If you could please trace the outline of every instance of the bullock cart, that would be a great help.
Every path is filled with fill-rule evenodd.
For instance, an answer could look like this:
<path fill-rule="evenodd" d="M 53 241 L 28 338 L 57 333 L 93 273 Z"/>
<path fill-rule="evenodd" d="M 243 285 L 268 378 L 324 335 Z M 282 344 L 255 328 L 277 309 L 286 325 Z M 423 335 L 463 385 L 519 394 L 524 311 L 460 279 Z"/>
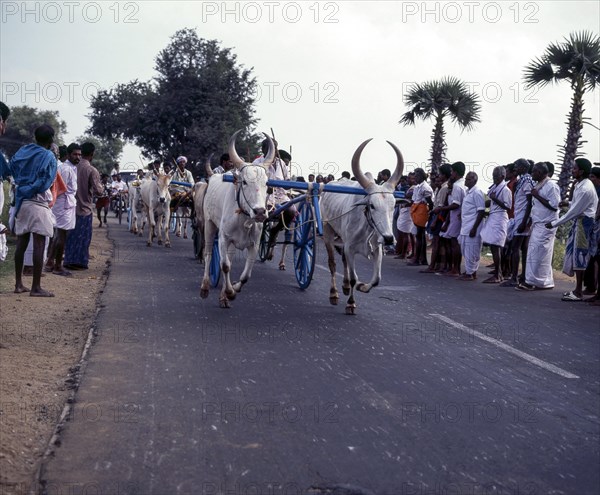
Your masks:
<path fill-rule="evenodd" d="M 324 184 L 277 180 L 269 180 L 266 184 L 270 187 L 277 187 L 305 192 L 288 202 L 284 203 L 276 208 L 269 214 L 264 226 L 260 241 L 259 254 L 261 261 L 266 261 L 270 242 L 271 224 L 278 221 L 283 211 L 295 205 L 298 211 L 293 224 L 288 230 L 292 232 L 291 239 L 277 242 L 274 244 L 293 244 L 294 273 L 298 284 L 301 289 L 308 288 L 312 280 L 316 262 L 317 236 L 323 236 L 323 224 L 319 202 L 320 193 L 325 192 L 366 196 L 367 192 L 361 188 L 351 187 L 338 184 Z M 211 267 L 211 283 L 217 284 L 219 279 L 218 244 L 215 242 Z M 394 192 L 395 199 L 404 199 L 404 192 Z M 233 175 L 224 175 L 223 180 L 227 182 L 233 182 Z"/>

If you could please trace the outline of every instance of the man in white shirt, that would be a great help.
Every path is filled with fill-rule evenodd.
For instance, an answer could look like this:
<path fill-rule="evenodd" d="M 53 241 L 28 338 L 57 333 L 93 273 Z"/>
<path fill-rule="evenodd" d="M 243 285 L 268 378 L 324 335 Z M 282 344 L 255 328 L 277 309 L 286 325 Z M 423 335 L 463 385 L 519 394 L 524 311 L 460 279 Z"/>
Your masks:
<path fill-rule="evenodd" d="M 584 158 L 577 158 L 573 167 L 572 174 L 576 182 L 572 199 L 569 209 L 565 215 L 557 220 L 545 224 L 548 229 L 552 229 L 573 219 L 573 226 L 566 246 L 562 273 L 572 276 L 576 275 L 576 286 L 574 290 L 563 294 L 562 301 L 582 301 L 582 294 L 583 276 L 590 258 L 590 249 L 592 241 L 598 198 L 594 185 L 588 178 L 592 167 L 591 162 Z"/>
<path fill-rule="evenodd" d="M 120 174 L 115 174 L 113 177 L 113 181 L 110 186 L 113 192 L 113 194 L 115 194 L 122 191 L 126 191 L 127 187 L 126 183 L 123 181 Z"/>
<path fill-rule="evenodd" d="M 58 171 L 66 187 L 66 191 L 58 196 L 52 208 L 52 211 L 56 219 L 56 225 L 55 234 L 52 241 L 48 258 L 45 268 L 45 272 L 51 272 L 57 275 L 70 276 L 72 273 L 63 268 L 63 259 L 64 249 L 67 237 L 69 231 L 75 228 L 76 218 L 77 166 L 81 159 L 81 147 L 75 143 L 71 143 L 67 148 L 68 158 L 65 162 L 58 165 Z"/>
<path fill-rule="evenodd" d="M 297 211 L 294 205 L 284 211 L 281 215 L 281 221 L 277 222 L 271 230 L 269 240 L 269 247 L 267 259 L 272 259 L 273 255 L 274 247 L 277 241 L 277 235 L 284 227 L 289 228 L 295 217 Z M 284 161 L 279 156 L 277 140 L 272 139 L 273 143 L 276 149 L 276 155 L 274 161 L 267 171 L 268 180 L 290 180 L 287 168 Z M 280 205 L 291 200 L 285 189 L 280 187 L 274 187 L 272 193 L 267 197 L 268 209 L 270 211 L 276 208 Z M 266 138 L 262 143 L 262 156 L 254 160 L 253 165 L 262 165 L 268 152 L 269 143 Z"/>
<path fill-rule="evenodd" d="M 233 163 L 230 158 L 228 153 L 224 153 L 220 158 L 220 165 L 216 167 L 213 171 L 215 173 L 223 174 L 228 172 L 233 169 Z"/>
<path fill-rule="evenodd" d="M 538 289 L 550 289 L 554 287 L 552 260 L 556 228 L 547 229 L 545 225 L 558 219 L 558 205 L 560 201 L 560 191 L 558 185 L 548 178 L 548 168 L 545 163 L 541 162 L 534 165 L 532 172 L 532 178 L 536 183 L 531 192 L 532 199 L 531 218 L 532 223 L 526 263 L 525 282 L 519 283 L 516 290 L 530 291 Z"/>
<path fill-rule="evenodd" d="M 448 255 L 450 270 L 444 275 L 460 277 L 461 253 L 460 246 L 458 240 L 461 229 L 461 205 L 466 194 L 466 190 L 463 179 L 466 169 L 464 162 L 456 162 L 451 165 L 452 171 L 450 180 L 452 187 L 448 200 L 448 206 L 437 207 L 433 211 L 434 214 L 445 211 L 450 212 L 439 236 L 449 240 L 448 244 L 450 253 Z"/>
<path fill-rule="evenodd" d="M 460 244 L 465 266 L 465 272 L 458 279 L 465 281 L 476 281 L 479 265 L 482 245 L 482 241 L 480 233 L 485 212 L 485 198 L 483 193 L 477 185 L 478 177 L 475 172 L 470 172 L 466 175 L 465 184 L 468 190 L 461 207 L 461 229 L 459 239 Z"/>
<path fill-rule="evenodd" d="M 496 166 L 493 171 L 493 183 L 488 192 L 490 209 L 489 214 L 481 231 L 482 242 L 489 245 L 492 253 L 494 264 L 494 270 L 492 276 L 482 282 L 492 284 L 498 284 L 502 282 L 501 268 L 502 264 L 502 251 L 506 241 L 509 221 L 508 214 L 512 204 L 512 194 L 505 181 L 506 175 L 506 169 L 502 166 Z"/>
<path fill-rule="evenodd" d="M 194 181 L 192 173 L 185 168 L 188 161 L 185 156 L 179 156 L 176 161 L 176 169 L 173 175 L 172 181 L 189 183 L 191 186 L 184 186 L 180 184 L 172 184 L 168 187 L 171 194 L 170 206 L 172 215 L 176 220 L 175 233 L 177 237 L 181 237 L 183 228 L 183 238 L 187 240 L 187 220 L 190 216 L 193 207 L 192 188 Z"/>
<path fill-rule="evenodd" d="M 421 167 L 414 170 L 415 178 L 417 184 L 413 190 L 411 211 L 417 205 L 422 205 L 417 207 L 423 209 L 427 214 L 424 219 L 425 224 L 417 225 L 417 221 L 412 219 L 417 228 L 415 249 L 412 261 L 407 262 L 407 266 L 412 266 L 427 265 L 426 250 L 426 240 L 425 229 L 429 210 L 433 209 L 433 191 L 427 180 L 427 175 Z M 379 175 L 383 175 L 385 171 L 381 171 Z"/>

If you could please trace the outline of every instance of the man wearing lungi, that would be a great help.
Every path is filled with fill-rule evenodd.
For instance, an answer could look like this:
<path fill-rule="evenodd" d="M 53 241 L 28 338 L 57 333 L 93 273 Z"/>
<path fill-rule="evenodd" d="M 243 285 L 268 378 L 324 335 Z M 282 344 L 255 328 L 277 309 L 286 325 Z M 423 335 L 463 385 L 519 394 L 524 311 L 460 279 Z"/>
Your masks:
<path fill-rule="evenodd" d="M 489 245 L 492 253 L 494 264 L 494 270 L 492 276 L 483 281 L 483 283 L 498 284 L 502 281 L 501 269 L 502 263 L 502 251 L 506 241 L 508 226 L 508 211 L 511 207 L 512 203 L 512 194 L 508 187 L 505 180 L 506 174 L 506 169 L 502 166 L 496 166 L 493 171 L 493 184 L 489 190 L 488 195 L 490 199 L 486 204 L 489 203 L 490 209 L 489 214 L 481 231 L 482 242 Z"/>
<path fill-rule="evenodd" d="M 465 266 L 465 272 L 458 279 L 465 281 L 475 281 L 479 266 L 482 244 L 480 233 L 485 212 L 485 199 L 484 194 L 477 185 L 478 177 L 475 172 L 470 172 L 466 175 L 465 184 L 468 190 L 461 207 L 461 229 L 459 239 Z"/>
<path fill-rule="evenodd" d="M 558 220 L 546 223 L 547 229 L 552 229 L 573 219 L 573 226 L 566 247 L 562 272 L 572 277 L 575 273 L 576 279 L 576 286 L 574 290 L 564 293 L 562 299 L 564 301 L 582 301 L 583 276 L 591 255 L 596 210 L 598 205 L 598 197 L 594 186 L 588 178 L 592 167 L 591 162 L 583 157 L 575 160 L 572 172 L 575 182 L 572 201 L 566 214 Z"/>
<path fill-rule="evenodd" d="M 50 151 L 54 136 L 54 129 L 48 125 L 44 124 L 36 128 L 34 132 L 36 143 L 23 146 L 15 154 L 8 165 L 8 173 L 12 176 L 16 186 L 15 195 L 15 219 L 14 230 L 17 237 L 17 242 L 15 252 L 15 293 L 30 292 L 30 296 L 37 297 L 51 297 L 55 295 L 41 288 L 41 279 L 46 238 L 53 236 L 53 218 L 46 196 L 46 192 L 52 184 L 57 174 L 57 163 L 55 155 Z M 24 255 L 32 233 L 33 235 L 33 279 L 31 289 L 24 286 L 22 280 Z M 0 171 L 0 175 L 6 176 L 5 171 Z"/>
<path fill-rule="evenodd" d="M 103 190 L 99 173 L 91 164 L 95 148 L 94 143 L 86 142 L 81 145 L 82 158 L 77 165 L 76 219 L 75 228 L 70 232 L 66 243 L 64 261 L 64 267 L 69 270 L 82 270 L 88 268 L 89 258 L 89 247 L 92 239 L 93 201 L 93 195 L 102 196 Z"/>
<path fill-rule="evenodd" d="M 557 184 L 549 179 L 547 165 L 543 161 L 534 165 L 532 177 L 536 183 L 531 192 L 532 200 L 531 218 L 532 222 L 526 265 L 525 282 L 521 282 L 516 288 L 520 290 L 528 291 L 554 288 L 552 261 L 556 228 L 546 229 L 546 223 L 558 220 L 558 205 L 560 201 L 560 190 Z"/>

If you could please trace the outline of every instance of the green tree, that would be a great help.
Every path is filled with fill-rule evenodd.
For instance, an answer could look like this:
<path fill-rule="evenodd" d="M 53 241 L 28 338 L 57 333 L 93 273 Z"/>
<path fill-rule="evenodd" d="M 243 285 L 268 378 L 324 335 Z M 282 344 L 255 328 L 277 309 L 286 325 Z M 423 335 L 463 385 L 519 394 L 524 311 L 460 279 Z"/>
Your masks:
<path fill-rule="evenodd" d="M 444 118 L 448 117 L 463 130 L 471 130 L 474 124 L 480 121 L 480 115 L 481 107 L 477 95 L 469 91 L 465 83 L 456 78 L 447 77 L 438 81 L 430 81 L 412 86 L 404 96 L 405 105 L 409 107 L 409 111 L 404 113 L 399 123 L 406 125 L 415 125 L 416 119 L 427 120 L 434 119 L 435 123 L 431 138 L 432 142 L 431 155 L 431 175 L 436 176 L 439 168 L 445 160 L 447 147 L 445 139 Z"/>
<path fill-rule="evenodd" d="M 55 136 L 54 141 L 58 144 L 62 144 L 62 138 L 67 129 L 65 122 L 59 118 L 59 111 L 41 110 L 27 106 L 11 107 L 11 112 L 9 117 L 6 131 L 4 135 L 0 137 L 0 150 L 4 151 L 10 159 L 18 149 L 24 145 L 29 144 L 34 142 L 34 132 L 35 128 L 43 124 L 49 124 L 55 131 Z"/>
<path fill-rule="evenodd" d="M 573 92 L 568 120 L 567 136 L 563 145 L 559 147 L 559 162 L 562 162 L 558 183 L 561 190 L 561 195 L 564 199 L 567 194 L 573 166 L 579 150 L 583 143 L 582 138 L 582 131 L 585 120 L 583 116 L 584 110 L 584 95 L 586 91 L 593 91 L 600 82 L 600 36 L 586 31 L 571 34 L 561 42 L 551 43 L 541 57 L 535 59 L 525 67 L 524 80 L 528 89 L 534 86 L 544 87 L 549 83 L 567 81 L 570 85 Z"/>
<path fill-rule="evenodd" d="M 76 142 L 80 144 L 87 142 L 93 143 L 96 147 L 94 155 L 93 164 L 100 172 L 109 174 L 113 167 L 118 162 L 123 151 L 124 143 L 121 139 L 117 138 L 109 139 L 104 139 L 88 135 L 76 137 Z"/>
<path fill-rule="evenodd" d="M 239 142 L 241 153 L 253 155 L 257 152 L 259 138 L 251 133 L 256 123 L 254 106 L 255 100 L 255 81 L 251 70 L 237 64 L 236 56 L 230 49 L 222 48 L 218 41 L 199 38 L 194 29 L 183 29 L 175 33 L 167 47 L 160 52 L 155 61 L 156 77 L 149 82 L 136 81 L 118 85 L 112 89 L 99 91 L 91 103 L 91 126 L 87 132 L 102 138 L 113 138 L 118 137 L 131 141 L 141 148 L 147 157 L 161 156 L 163 160 L 171 161 L 174 156 L 185 155 L 192 162 L 202 163 L 209 154 L 224 151 L 229 137 L 239 128 L 247 129 L 246 137 Z"/>

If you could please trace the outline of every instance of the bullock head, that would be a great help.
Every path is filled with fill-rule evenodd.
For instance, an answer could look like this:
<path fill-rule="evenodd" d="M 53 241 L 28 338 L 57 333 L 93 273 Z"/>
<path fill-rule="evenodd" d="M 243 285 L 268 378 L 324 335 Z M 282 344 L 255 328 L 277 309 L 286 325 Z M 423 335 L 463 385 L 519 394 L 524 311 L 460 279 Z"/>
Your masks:
<path fill-rule="evenodd" d="M 236 198 L 239 210 L 257 222 L 263 222 L 267 217 L 266 205 L 267 195 L 267 171 L 273 162 L 275 157 L 275 147 L 270 137 L 265 134 L 269 143 L 269 148 L 263 163 L 254 165 L 245 161 L 240 158 L 235 149 L 235 140 L 240 131 L 238 130 L 232 136 L 229 142 L 228 150 L 230 158 L 234 165 L 233 173 L 236 190 Z"/>
<path fill-rule="evenodd" d="M 162 174 L 162 173 L 158 175 L 156 180 L 157 190 L 157 194 L 159 203 L 165 203 L 167 196 L 169 193 L 168 188 L 173 176 L 174 170 L 172 170 L 167 174 Z"/>
<path fill-rule="evenodd" d="M 404 167 L 403 157 L 399 149 L 392 143 L 387 141 L 390 146 L 394 149 L 396 155 L 397 161 L 395 169 L 392 175 L 388 181 L 381 185 L 377 185 L 371 176 L 369 177 L 363 173 L 360 167 L 360 157 L 363 150 L 371 139 L 365 141 L 358 147 L 353 156 L 352 161 L 352 171 L 357 180 L 367 193 L 366 197 L 363 201 L 365 205 L 365 214 L 368 224 L 372 228 L 377 236 L 377 241 L 382 244 L 389 245 L 393 244 L 394 240 L 392 225 L 393 212 L 395 204 L 395 199 L 393 194 L 402 174 Z"/>

